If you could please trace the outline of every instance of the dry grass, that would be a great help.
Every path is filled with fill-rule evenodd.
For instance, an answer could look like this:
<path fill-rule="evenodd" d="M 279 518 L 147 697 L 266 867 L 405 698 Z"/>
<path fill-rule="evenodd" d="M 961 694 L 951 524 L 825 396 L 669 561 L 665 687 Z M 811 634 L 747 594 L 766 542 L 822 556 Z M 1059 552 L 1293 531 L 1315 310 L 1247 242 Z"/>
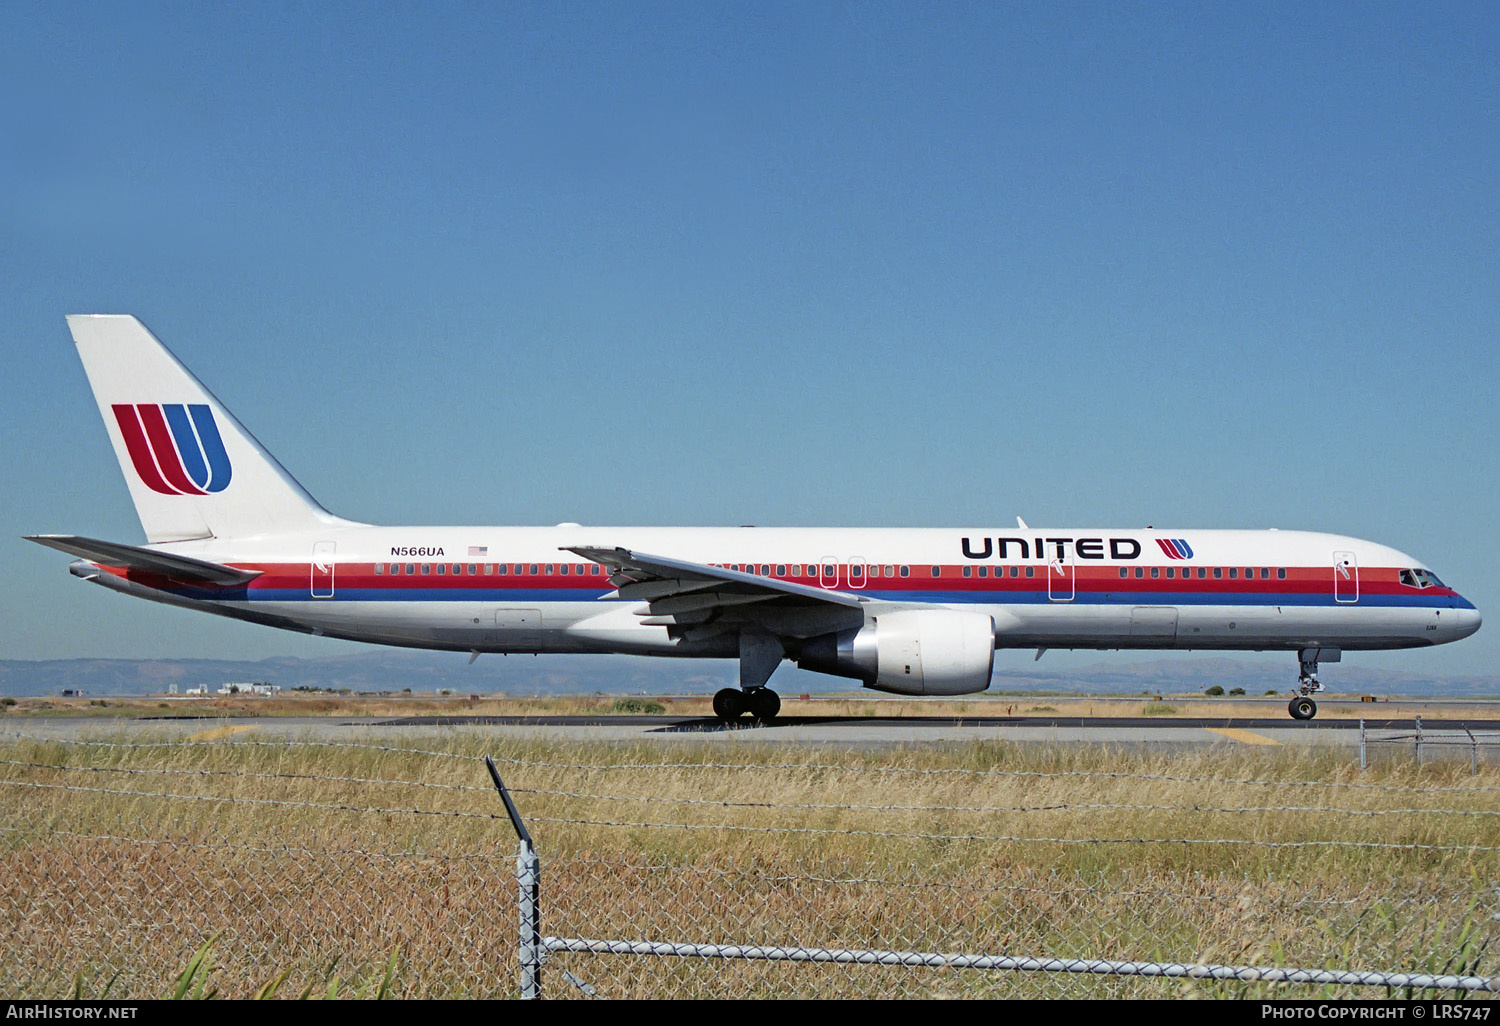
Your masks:
<path fill-rule="evenodd" d="M 1334 751 L 1238 750 L 1162 755 L 1097 748 L 976 743 L 854 752 L 760 747 L 582 744 L 449 735 L 395 744 L 458 755 L 243 741 L 104 748 L 22 740 L 0 749 L 0 867 L 6 935 L 0 994 L 44 997 L 70 992 L 80 971 L 94 988 L 119 972 L 115 995 L 160 995 L 202 941 L 215 936 L 220 992 L 243 996 L 289 967 L 288 994 L 335 971 L 352 980 L 378 979 L 392 952 L 398 953 L 397 989 L 411 996 L 504 996 L 514 993 L 515 842 L 478 757 L 494 753 L 543 854 L 544 930 L 557 935 L 1147 959 L 1500 973 L 1492 949 L 1498 857 L 1500 769 L 1394 763 L 1365 773 Z M 553 960 L 612 995 L 833 994 L 1179 994 L 1173 983 L 1007 973 L 747 964 L 570 955 Z M 1306 993 L 1247 985 L 1188 983 L 1188 992 L 1210 994 Z M 570 992 L 554 973 L 548 993 Z"/>

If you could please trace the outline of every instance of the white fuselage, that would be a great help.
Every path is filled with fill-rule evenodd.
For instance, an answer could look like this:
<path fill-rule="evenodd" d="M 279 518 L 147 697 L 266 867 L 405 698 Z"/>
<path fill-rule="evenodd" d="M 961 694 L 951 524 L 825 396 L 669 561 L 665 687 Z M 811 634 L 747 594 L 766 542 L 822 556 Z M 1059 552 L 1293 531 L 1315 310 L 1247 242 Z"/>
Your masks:
<path fill-rule="evenodd" d="M 1403 584 L 1402 572 L 1425 568 L 1417 560 L 1385 546 L 1342 536 L 1293 531 L 1005 529 L 928 529 L 375 527 L 351 525 L 300 535 L 179 543 L 154 548 L 252 570 L 261 575 L 240 589 L 206 589 L 124 569 L 100 574 L 95 563 L 75 563 L 75 572 L 134 595 L 301 631 L 381 644 L 480 652 L 594 652 L 729 657 L 738 654 L 736 635 L 705 636 L 650 622 L 645 601 L 619 598 L 606 569 L 565 550 L 570 547 L 619 546 L 856 596 L 868 613 L 919 607 L 985 612 L 993 619 L 995 647 L 1185 649 L 1388 649 L 1427 646 L 1457 640 L 1478 630 L 1479 613 L 1447 586 Z M 824 622 L 814 615 L 783 633 L 806 638 L 850 626 L 847 616 Z"/>

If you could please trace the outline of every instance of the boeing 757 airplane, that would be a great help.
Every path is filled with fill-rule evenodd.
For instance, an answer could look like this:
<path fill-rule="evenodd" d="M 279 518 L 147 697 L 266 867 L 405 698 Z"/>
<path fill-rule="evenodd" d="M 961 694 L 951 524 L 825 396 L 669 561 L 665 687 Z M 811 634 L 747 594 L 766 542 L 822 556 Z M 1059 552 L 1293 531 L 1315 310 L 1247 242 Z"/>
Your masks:
<path fill-rule="evenodd" d="M 1480 612 L 1417 559 L 1383 545 L 1339 535 L 1277 530 L 1038 529 L 1029 527 L 933 529 L 557 527 L 382 527 L 346 520 L 325 511 L 187 369 L 134 316 L 69 316 L 69 326 L 145 532 L 144 547 L 64 534 L 30 539 L 75 556 L 70 573 L 124 594 L 310 634 L 397 646 L 479 653 L 613 653 L 738 659 L 739 687 L 719 690 L 712 705 L 722 720 L 775 718 L 781 701 L 767 683 L 784 658 L 810 670 L 858 680 L 867 688 L 908 695 L 980 693 L 990 685 L 995 649 L 1279 650 L 1297 653 L 1301 674 L 1288 711 L 1299 720 L 1315 716 L 1318 663 L 1339 660 L 1344 651 L 1416 648 L 1458 641 L 1480 629 Z"/>

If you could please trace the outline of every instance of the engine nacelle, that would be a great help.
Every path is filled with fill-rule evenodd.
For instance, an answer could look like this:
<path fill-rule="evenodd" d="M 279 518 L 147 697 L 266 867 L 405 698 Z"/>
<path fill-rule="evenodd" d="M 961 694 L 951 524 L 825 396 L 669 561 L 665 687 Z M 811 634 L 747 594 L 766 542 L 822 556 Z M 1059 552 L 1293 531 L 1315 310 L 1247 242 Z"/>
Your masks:
<path fill-rule="evenodd" d="M 804 669 L 858 679 L 871 689 L 910 695 L 954 695 L 984 691 L 989 686 L 994 658 L 994 623 L 988 614 L 935 609 L 931 610 L 904 610 L 873 617 L 861 628 L 815 638 L 804 644 L 796 662 Z"/>

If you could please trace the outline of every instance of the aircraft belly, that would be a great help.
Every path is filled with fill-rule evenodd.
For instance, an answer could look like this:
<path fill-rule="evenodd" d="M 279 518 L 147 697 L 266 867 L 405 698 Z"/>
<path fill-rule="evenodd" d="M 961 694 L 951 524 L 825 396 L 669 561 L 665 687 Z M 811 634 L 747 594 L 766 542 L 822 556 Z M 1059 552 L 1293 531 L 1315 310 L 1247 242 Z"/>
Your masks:
<path fill-rule="evenodd" d="M 1252 649 L 1291 649 L 1322 645 L 1356 649 L 1386 649 L 1416 647 L 1437 643 L 1439 612 L 1423 607 L 1343 606 L 1126 606 L 1060 602 L 1046 606 L 1014 608 L 1018 625 L 997 635 L 999 647 L 1042 647 L 1247 650 Z"/>
<path fill-rule="evenodd" d="M 298 600 L 289 602 L 214 603 L 232 615 L 241 610 L 250 618 L 270 616 L 308 630 L 354 640 L 486 652 L 612 652 L 630 654 L 722 654 L 700 646 L 687 646 L 669 636 L 667 628 L 644 626 L 634 612 L 639 602 L 534 603 L 530 606 L 504 605 L 493 602 L 387 602 Z M 600 606 L 614 607 L 601 616 Z"/>

